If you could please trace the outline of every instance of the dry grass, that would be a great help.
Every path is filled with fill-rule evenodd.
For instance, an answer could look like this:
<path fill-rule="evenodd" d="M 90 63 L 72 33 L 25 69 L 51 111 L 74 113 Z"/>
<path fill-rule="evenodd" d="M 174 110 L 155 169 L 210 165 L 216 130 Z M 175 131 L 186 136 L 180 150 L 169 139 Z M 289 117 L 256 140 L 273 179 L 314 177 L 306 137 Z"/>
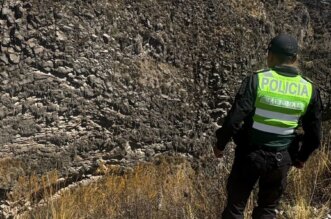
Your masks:
<path fill-rule="evenodd" d="M 92 218 L 200 218 L 208 218 L 206 215 L 214 219 L 222 206 L 217 200 L 220 200 L 217 195 L 210 195 L 210 193 L 217 194 L 224 194 L 222 187 L 218 188 L 211 188 L 212 183 L 212 179 L 198 173 L 191 166 L 189 162 L 181 158 L 161 158 L 153 164 L 140 164 L 133 168 L 133 170 L 125 173 L 121 173 L 121 168 L 117 166 L 108 166 L 106 171 L 107 175 L 100 180 L 92 183 L 86 186 L 82 186 L 62 192 L 60 198 L 48 199 L 46 206 L 40 207 L 35 209 L 21 218 Z M 211 190 L 216 189 L 216 192 Z"/>
<path fill-rule="evenodd" d="M 56 188 L 55 188 L 50 185 L 54 185 L 57 181 L 59 179 L 57 171 L 52 171 L 47 173 L 40 177 L 39 177 L 35 174 L 30 175 L 32 176 L 19 176 L 16 184 L 12 191 L 8 194 L 8 197 L 11 202 L 16 202 L 25 201 L 34 202 L 34 200 L 38 198 L 35 196 L 39 196 L 41 195 L 45 197 L 50 197 L 56 192 Z"/>
<path fill-rule="evenodd" d="M 11 182 L 12 182 L 19 176 L 24 174 L 24 169 L 22 166 L 21 162 L 15 159 L 9 158 L 1 158 L 0 161 L 0 184 L 1 188 L 8 188 L 11 186 Z"/>
<path fill-rule="evenodd" d="M 331 203 L 331 157 L 330 148 L 324 145 L 324 147 L 315 154 L 305 165 L 304 169 L 300 170 L 293 168 L 289 175 L 289 184 L 287 190 L 287 194 L 282 204 L 283 207 L 286 214 L 283 218 L 308 219 L 308 218 L 321 219 L 326 217 L 327 213 L 330 213 Z"/>
<path fill-rule="evenodd" d="M 104 172 L 105 176 L 99 180 L 83 186 L 78 186 L 68 190 L 64 190 L 57 198 L 50 198 L 52 191 L 46 192 L 45 205 L 36 208 L 19 218 L 57 218 L 61 219 L 72 218 L 168 218 L 217 218 L 225 204 L 225 186 L 226 178 L 221 178 L 216 172 L 212 172 L 212 166 L 216 163 L 210 162 L 203 168 L 193 168 L 191 163 L 182 158 L 168 157 L 163 157 L 152 163 L 144 163 L 138 165 L 129 171 L 123 172 L 123 168 L 113 165 L 100 167 L 99 171 Z M 279 219 L 324 219 L 330 209 L 331 197 L 331 155 L 326 145 L 317 152 L 307 163 L 303 170 L 292 169 L 289 175 L 289 184 L 280 207 Z M 46 186 L 47 182 L 55 181 L 56 173 L 51 173 L 42 180 L 26 179 L 24 181 L 34 181 L 36 186 Z M 248 219 L 255 204 L 254 199 L 256 192 L 250 198 L 245 214 Z M 28 194 L 23 190 L 13 194 Z M 220 172 L 227 173 L 228 169 L 224 168 Z"/>

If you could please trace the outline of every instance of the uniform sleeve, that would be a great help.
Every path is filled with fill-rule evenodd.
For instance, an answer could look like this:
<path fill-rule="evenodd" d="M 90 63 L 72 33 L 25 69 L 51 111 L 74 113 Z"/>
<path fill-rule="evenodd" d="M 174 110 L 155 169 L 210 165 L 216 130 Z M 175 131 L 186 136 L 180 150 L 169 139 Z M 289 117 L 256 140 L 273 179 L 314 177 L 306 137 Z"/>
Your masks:
<path fill-rule="evenodd" d="M 228 114 L 225 119 L 223 124 L 221 128 L 219 128 L 216 132 L 217 141 L 216 145 L 220 150 L 224 150 L 225 146 L 230 140 L 232 136 L 236 134 L 241 127 L 244 120 L 254 109 L 255 105 L 256 90 L 257 78 L 255 74 L 254 75 L 246 77 L 243 81 L 239 90 L 236 95 L 234 103 Z"/>
<path fill-rule="evenodd" d="M 298 155 L 298 159 L 303 162 L 305 162 L 308 158 L 312 152 L 320 146 L 321 138 L 322 134 L 321 133 L 322 109 L 323 107 L 320 95 L 319 90 L 315 88 L 313 91 L 313 94 L 312 99 L 310 105 L 309 105 L 306 113 L 302 118 L 302 127 L 304 131 L 303 142 Z"/>

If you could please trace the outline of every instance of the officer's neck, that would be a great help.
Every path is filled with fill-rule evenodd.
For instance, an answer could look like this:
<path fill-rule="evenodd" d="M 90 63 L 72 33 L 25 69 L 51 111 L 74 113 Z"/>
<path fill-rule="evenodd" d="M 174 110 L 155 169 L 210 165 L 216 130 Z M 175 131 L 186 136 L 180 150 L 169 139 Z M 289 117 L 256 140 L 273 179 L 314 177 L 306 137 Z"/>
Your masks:
<path fill-rule="evenodd" d="M 283 74 L 289 76 L 296 76 L 300 71 L 297 65 L 285 64 L 280 64 L 282 65 L 277 65 L 273 67 L 272 68 L 272 69 L 281 74 Z"/>

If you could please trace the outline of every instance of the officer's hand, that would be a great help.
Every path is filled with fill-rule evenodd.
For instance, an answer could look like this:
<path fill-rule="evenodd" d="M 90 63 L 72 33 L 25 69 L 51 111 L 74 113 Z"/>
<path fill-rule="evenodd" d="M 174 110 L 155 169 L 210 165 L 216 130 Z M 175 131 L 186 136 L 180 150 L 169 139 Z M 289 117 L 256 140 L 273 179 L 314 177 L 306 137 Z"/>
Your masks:
<path fill-rule="evenodd" d="M 304 166 L 304 162 L 301 161 L 296 159 L 293 163 L 293 166 L 299 169 L 302 169 Z"/>
<path fill-rule="evenodd" d="M 223 156 L 223 151 L 219 149 L 215 146 L 213 149 L 214 153 L 214 154 L 216 157 L 217 158 L 222 158 Z"/>

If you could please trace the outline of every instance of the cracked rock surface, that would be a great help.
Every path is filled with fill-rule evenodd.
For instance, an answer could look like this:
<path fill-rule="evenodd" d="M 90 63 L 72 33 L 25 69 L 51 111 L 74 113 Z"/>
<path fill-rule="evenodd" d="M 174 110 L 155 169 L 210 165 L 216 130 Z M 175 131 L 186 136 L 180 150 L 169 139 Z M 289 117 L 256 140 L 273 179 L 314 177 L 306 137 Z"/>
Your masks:
<path fill-rule="evenodd" d="M 331 89 L 330 60 L 330 3 L 326 1 L 211 1 L 196 0 L 148 1 L 102 1 L 27 0 L 23 1 L 3 0 L 0 6 L 0 160 L 13 159 L 11 174 L 0 174 L 0 191 L 9 191 L 19 175 L 40 174 L 56 169 L 64 176 L 85 172 L 92 168 L 96 160 L 101 158 L 123 164 L 139 160 L 147 160 L 161 153 L 180 153 L 196 158 L 210 152 L 216 125 L 221 123 L 233 100 L 234 95 L 243 78 L 256 70 L 264 67 L 266 45 L 276 33 L 289 32 L 297 37 L 302 48 L 301 67 L 304 73 L 319 85 L 326 108 L 325 119 L 330 118 L 330 93 Z"/>

